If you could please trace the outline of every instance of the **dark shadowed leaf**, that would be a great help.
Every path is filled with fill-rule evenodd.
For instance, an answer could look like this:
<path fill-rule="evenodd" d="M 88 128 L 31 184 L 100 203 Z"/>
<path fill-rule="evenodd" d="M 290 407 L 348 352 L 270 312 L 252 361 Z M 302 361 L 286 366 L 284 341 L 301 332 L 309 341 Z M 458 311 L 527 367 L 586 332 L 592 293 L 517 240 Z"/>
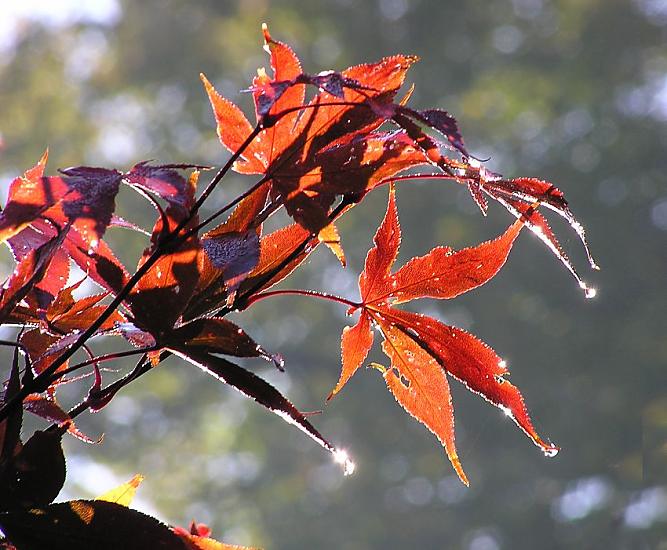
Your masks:
<path fill-rule="evenodd" d="M 0 527 L 10 540 L 21 550 L 42 550 L 46 548 L 54 550 L 145 550 L 149 549 L 172 550 L 186 550 L 183 542 L 168 527 L 152 517 L 119 504 L 100 500 L 76 500 L 33 509 L 0 514 Z"/>
<path fill-rule="evenodd" d="M 244 394 L 257 402 L 289 423 L 297 427 L 337 458 L 339 454 L 336 448 L 321 435 L 298 409 L 277 390 L 260 377 L 224 359 L 205 352 L 184 347 L 170 347 L 171 351 Z M 346 470 L 353 466 L 346 464 Z"/>
<path fill-rule="evenodd" d="M 213 317 L 194 320 L 177 328 L 167 337 L 163 340 L 164 346 L 183 344 L 189 347 L 198 348 L 202 351 L 240 357 L 260 357 L 275 362 L 279 360 L 276 356 L 268 353 L 258 344 L 242 329 L 235 324 L 222 318 Z"/>
<path fill-rule="evenodd" d="M 60 248 L 54 254 L 48 267 L 46 276 L 36 284 L 33 291 L 28 297 L 32 306 L 38 309 L 46 309 L 51 302 L 64 287 L 69 277 L 70 269 L 70 258 L 65 248 Z M 30 252 L 46 243 L 57 234 L 51 225 L 37 219 L 33 226 L 27 227 L 9 239 L 8 243 L 17 263 L 27 256 Z M 46 233 L 39 232 L 38 227 L 45 229 Z"/>
<path fill-rule="evenodd" d="M 33 371 L 36 375 L 48 368 L 51 363 L 55 360 L 56 356 L 49 354 L 49 350 L 58 342 L 63 338 L 63 335 L 55 335 L 44 331 L 39 328 L 35 328 L 21 333 L 20 340 L 21 343 L 27 351 L 31 361 Z M 57 369 L 62 370 L 68 367 L 67 362 Z"/>
<path fill-rule="evenodd" d="M 117 293 L 125 286 L 129 278 L 128 272 L 105 241 L 101 239 L 94 251 L 85 247 L 85 242 L 75 230 L 70 230 L 64 244 L 71 258 L 93 281 L 106 290 Z"/>
<path fill-rule="evenodd" d="M 23 416 L 21 407 L 16 407 L 8 416 L 7 418 L 0 421 L 0 475 L 4 476 L 4 472 L 7 466 L 11 461 L 14 454 L 21 446 L 20 437 Z M 2 405 L 7 403 L 20 391 L 19 366 L 19 354 L 18 347 L 15 347 L 10 371 L 10 375 L 0 401 Z"/>
<path fill-rule="evenodd" d="M 196 287 L 199 276 L 197 256 L 200 252 L 198 235 L 193 235 L 184 242 L 161 256 L 157 261 L 140 280 L 129 296 L 128 300 L 137 326 L 156 335 L 170 331 L 188 303 Z M 151 239 L 151 247 L 145 250 L 139 266 L 146 262 L 156 248 L 167 231 L 173 231 L 187 213 L 182 208 L 170 207 L 166 210 L 169 227 L 164 227 L 161 218 L 155 223 Z M 196 218 L 190 221 L 189 225 L 197 223 Z"/>
<path fill-rule="evenodd" d="M 404 107 L 399 107 L 400 111 L 427 125 L 437 131 L 446 138 L 451 146 L 466 156 L 470 156 L 464 145 L 462 136 L 455 118 L 447 112 L 439 109 L 434 109 L 421 111 L 417 111 Z"/>
<path fill-rule="evenodd" d="M 47 431 L 36 431 L 13 458 L 5 466 L 1 474 L 0 485 L 0 509 L 5 510 L 47 505 L 53 501 L 60 491 L 65 481 L 65 461 L 61 444 L 62 433 Z"/>

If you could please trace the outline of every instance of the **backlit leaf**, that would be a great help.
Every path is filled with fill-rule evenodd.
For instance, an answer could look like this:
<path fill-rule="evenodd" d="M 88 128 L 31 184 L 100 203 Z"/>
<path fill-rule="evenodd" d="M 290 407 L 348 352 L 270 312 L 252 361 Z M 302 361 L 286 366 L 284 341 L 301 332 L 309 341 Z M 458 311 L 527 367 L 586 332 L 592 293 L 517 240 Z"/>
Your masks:
<path fill-rule="evenodd" d="M 127 482 L 106 492 L 99 496 L 98 496 L 96 500 L 100 500 L 115 503 L 126 507 L 130 505 L 134 497 L 139 486 L 144 479 L 143 475 L 136 474 Z"/>
<path fill-rule="evenodd" d="M 463 382 L 466 386 L 506 412 L 546 455 L 553 456 L 558 451 L 557 447 L 542 440 L 533 427 L 522 397 L 518 390 L 502 377 L 508 373 L 504 363 L 488 346 L 466 332 L 446 325 L 430 317 L 393 308 L 393 304 L 425 297 L 452 298 L 479 286 L 491 279 L 504 264 L 523 223 L 520 219 L 502 235 L 494 240 L 455 252 L 446 247 L 435 248 L 426 255 L 409 261 L 395 273 L 390 273 L 399 249 L 401 233 L 396 207 L 394 186 L 390 185 L 387 212 L 374 237 L 374 246 L 367 255 L 364 269 L 359 278 L 361 318 L 354 328 L 345 327 L 342 338 L 343 367 L 340 379 L 331 395 L 339 391 L 363 362 L 372 344 L 371 322 L 378 326 L 384 338 L 383 349 L 391 360 L 391 369 L 383 369 L 385 381 L 397 400 L 412 416 L 425 425 L 438 437 L 460 479 L 467 485 L 468 481 L 462 468 L 454 442 L 454 417 L 447 377 L 447 373 Z"/>
<path fill-rule="evenodd" d="M 199 274 L 197 260 L 200 249 L 198 236 L 193 235 L 184 242 L 160 257 L 140 280 L 128 298 L 137 325 L 157 335 L 171 330 L 189 302 L 198 282 Z M 166 212 L 169 226 L 165 227 L 160 218 L 154 227 L 151 239 L 151 247 L 145 250 L 139 266 L 148 260 L 165 235 L 174 230 L 186 213 L 178 207 L 169 207 Z M 197 219 L 193 219 L 189 224 L 195 224 Z"/>
<path fill-rule="evenodd" d="M 444 447 L 449 459 L 462 482 L 468 486 L 468 480 L 462 468 L 455 445 L 454 422 L 453 409 L 449 387 L 445 372 L 431 356 L 414 340 L 395 325 L 383 325 L 382 331 L 385 338 L 381 348 L 391 360 L 392 367 L 383 374 L 389 389 L 404 409 L 434 433 Z"/>
<path fill-rule="evenodd" d="M 339 381 L 327 399 L 330 399 L 340 391 L 362 364 L 371 349 L 373 342 L 373 335 L 370 317 L 366 313 L 362 313 L 357 323 L 353 328 L 345 327 L 342 335 L 341 344 L 342 369 Z"/>

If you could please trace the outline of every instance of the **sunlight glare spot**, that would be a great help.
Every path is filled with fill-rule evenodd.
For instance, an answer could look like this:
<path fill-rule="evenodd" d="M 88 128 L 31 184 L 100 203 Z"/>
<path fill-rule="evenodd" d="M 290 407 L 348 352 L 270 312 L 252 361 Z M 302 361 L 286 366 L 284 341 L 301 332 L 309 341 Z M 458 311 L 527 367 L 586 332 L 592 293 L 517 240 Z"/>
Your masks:
<path fill-rule="evenodd" d="M 336 449 L 333 453 L 334 462 L 342 466 L 344 475 L 348 476 L 353 474 L 356 468 L 356 464 L 351 460 L 346 450 L 342 449 Z"/>

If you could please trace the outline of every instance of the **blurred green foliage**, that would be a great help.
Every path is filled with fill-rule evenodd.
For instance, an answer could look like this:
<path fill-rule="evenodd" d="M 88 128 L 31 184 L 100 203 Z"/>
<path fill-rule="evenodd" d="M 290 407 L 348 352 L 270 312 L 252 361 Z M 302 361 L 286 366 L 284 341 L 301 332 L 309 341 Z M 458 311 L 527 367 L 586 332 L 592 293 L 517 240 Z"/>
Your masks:
<path fill-rule="evenodd" d="M 397 407 L 376 371 L 361 372 L 315 422 L 328 437 L 349 447 L 359 468 L 349 479 L 302 435 L 198 372 L 173 360 L 115 399 L 103 412 L 80 421 L 90 435 L 105 434 L 104 443 L 92 447 L 70 440 L 67 492 L 76 497 L 98 493 L 138 471 L 147 476 L 137 504 L 171 522 L 209 521 L 221 540 L 277 548 L 463 548 L 473 550 L 553 548 L 667 548 L 667 335 L 667 46 L 667 7 L 657 0 L 516 0 L 449 2 L 400 0 L 268 1 L 107 0 L 107 14 L 35 17 L 4 18 L 14 34 L 0 44 L 0 174 L 3 187 L 50 148 L 50 169 L 83 163 L 124 168 L 142 159 L 219 164 L 225 159 L 197 73 L 205 72 L 221 92 L 247 108 L 250 99 L 239 92 L 265 60 L 259 24 L 267 21 L 274 36 L 293 45 L 310 72 L 368 61 L 396 52 L 420 54 L 422 60 L 412 72 L 415 106 L 442 106 L 457 116 L 470 149 L 506 176 L 539 176 L 562 188 L 585 226 L 602 272 L 584 275 L 600 290 L 597 299 L 587 302 L 571 278 L 535 238 L 521 236 L 506 268 L 487 287 L 449 303 L 424 302 L 423 309 L 474 332 L 505 356 L 540 431 L 564 448 L 555 459 L 545 459 L 500 412 L 454 386 L 459 450 L 473 486 L 468 490 L 459 484 L 435 439 Z M 339 373 L 339 333 L 347 319 L 330 304 L 283 298 L 259 304 L 237 320 L 265 347 L 286 355 L 288 374 L 265 373 L 304 410 L 320 410 Z M 483 220 L 463 188 L 433 182 L 400 187 L 397 199 L 405 235 L 401 256 L 406 259 L 439 244 L 464 247 L 497 234 L 510 220 L 497 207 Z M 344 272 L 323 249 L 290 284 L 351 294 L 386 198 L 381 191 L 340 223 L 350 265 Z M 145 243 L 127 242 L 121 229 L 110 237 L 131 266 Z M 556 222 L 557 231 L 583 273 L 586 261 L 571 231 Z M 130 195 L 121 198 L 120 214 L 145 226 L 151 223 Z M 214 199 L 221 202 L 250 183 L 233 176 Z"/>

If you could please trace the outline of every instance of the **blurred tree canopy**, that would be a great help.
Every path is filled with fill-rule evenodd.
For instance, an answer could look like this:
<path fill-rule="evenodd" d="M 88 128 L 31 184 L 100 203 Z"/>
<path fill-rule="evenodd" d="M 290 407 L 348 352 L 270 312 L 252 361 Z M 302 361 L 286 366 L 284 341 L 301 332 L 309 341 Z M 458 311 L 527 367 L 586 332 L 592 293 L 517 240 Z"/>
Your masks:
<path fill-rule="evenodd" d="M 509 360 L 513 381 L 520 385 L 539 430 L 563 447 L 556 459 L 546 459 L 500 414 L 454 386 L 459 447 L 473 486 L 467 490 L 458 482 L 436 440 L 395 405 L 375 371 L 367 371 L 328 406 L 316 423 L 329 437 L 348 446 L 359 467 L 356 475 L 346 479 L 310 441 L 235 395 L 174 362 L 163 365 L 80 426 L 92 435 L 105 433 L 104 443 L 91 447 L 69 440 L 69 496 L 94 495 L 139 471 L 147 477 L 138 502 L 169 522 L 209 521 L 222 540 L 271 548 L 462 548 L 474 550 L 553 548 L 667 548 L 667 345 L 665 317 L 667 310 L 667 4 L 659 0 L 516 0 L 452 2 L 397 0 L 275 1 L 93 0 L 86 2 L 33 3 L 32 9 L 0 6 L 0 177 L 2 188 L 50 148 L 49 169 L 82 163 L 123 168 L 143 159 L 220 165 L 226 157 L 216 138 L 212 114 L 197 74 L 204 71 L 222 93 L 249 108 L 251 100 L 239 92 L 267 60 L 261 48 L 260 22 L 268 22 L 275 37 L 293 44 L 310 72 L 364 62 L 397 52 L 418 54 L 422 59 L 411 74 L 415 106 L 443 106 L 458 118 L 470 150 L 506 176 L 528 175 L 549 179 L 565 191 L 576 214 L 584 223 L 602 272 L 585 275 L 600 289 L 597 299 L 588 302 L 561 266 L 530 235 L 521 236 L 506 268 L 490 285 L 450 303 L 425 302 L 427 310 L 458 327 L 470 328 Z M 288 299 L 257 305 L 247 331 L 286 356 L 288 375 L 267 375 L 306 411 L 320 409 L 339 372 L 339 331 L 345 322 L 344 312 L 320 303 Z M 400 254 L 406 259 L 439 243 L 461 248 L 496 234 L 509 220 L 497 207 L 483 220 L 464 188 L 427 182 L 398 189 L 399 206 L 408 237 Z M 363 257 L 385 205 L 380 195 L 340 224 L 351 266 L 344 271 L 323 250 L 299 276 L 311 288 L 353 293 Z M 570 233 L 561 234 L 582 271 L 586 261 Z M 139 223 L 141 214 L 129 196 L 118 210 Z M 143 244 L 127 243 L 128 258 L 136 257 Z M 230 185 L 238 190 L 248 182 L 238 176 Z M 127 236 L 117 229 L 116 243 Z"/>

